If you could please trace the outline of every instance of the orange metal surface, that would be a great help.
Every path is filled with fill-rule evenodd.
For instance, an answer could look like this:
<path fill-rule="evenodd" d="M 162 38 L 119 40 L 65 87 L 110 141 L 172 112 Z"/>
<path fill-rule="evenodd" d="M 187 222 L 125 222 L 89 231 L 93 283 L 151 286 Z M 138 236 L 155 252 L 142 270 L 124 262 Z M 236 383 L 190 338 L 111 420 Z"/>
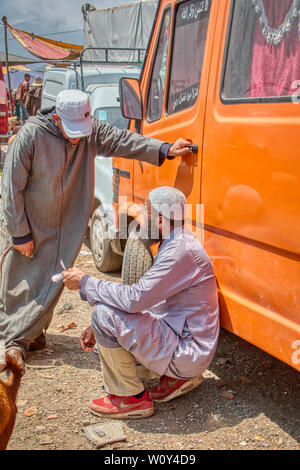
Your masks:
<path fill-rule="evenodd" d="M 300 252 L 299 248 L 300 230 L 300 188 L 299 184 L 300 166 L 300 148 L 298 142 L 300 123 L 300 106 L 292 103 L 263 103 L 224 105 L 220 99 L 220 87 L 222 64 L 230 2 L 221 2 L 212 54 L 211 73 L 207 98 L 205 134 L 205 142 L 202 164 L 201 200 L 205 205 L 205 246 L 214 264 L 221 293 L 223 297 L 222 324 L 235 333 L 300 370 L 293 346 L 300 338 Z"/>
<path fill-rule="evenodd" d="M 213 262 L 219 288 L 222 326 L 299 370 L 300 366 L 300 202 L 300 149 L 299 142 L 300 120 L 300 104 L 280 103 L 222 104 L 220 97 L 220 89 L 223 58 L 230 7 L 230 0 L 213 0 L 212 5 L 199 95 L 194 107 L 168 116 L 164 115 L 158 121 L 150 123 L 144 118 L 141 132 L 172 143 L 180 136 L 190 140 L 199 147 L 198 155 L 166 162 L 159 169 L 146 163 L 114 160 L 114 166 L 131 171 L 131 179 L 120 183 L 120 195 L 127 195 L 132 202 L 141 203 L 152 188 L 163 185 L 170 185 L 178 188 L 186 194 L 188 203 L 193 204 L 189 214 L 190 228 L 198 227 L 197 236 L 203 238 L 203 232 L 198 228 L 204 226 L 204 245 Z M 162 0 L 141 83 L 144 104 L 162 13 L 166 5 L 176 5 L 175 0 L 168 1 Z M 200 213 L 197 206 L 203 204 Z"/>

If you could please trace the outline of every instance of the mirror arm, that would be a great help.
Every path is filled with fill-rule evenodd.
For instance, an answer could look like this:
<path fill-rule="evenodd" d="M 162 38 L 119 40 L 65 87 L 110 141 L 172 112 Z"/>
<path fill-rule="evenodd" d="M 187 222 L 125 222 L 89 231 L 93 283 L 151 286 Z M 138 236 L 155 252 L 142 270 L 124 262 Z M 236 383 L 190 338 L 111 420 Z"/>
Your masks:
<path fill-rule="evenodd" d="M 138 120 L 140 119 L 136 120 L 135 121 L 135 128 L 137 133 L 140 134 L 141 134 L 141 126 L 142 120 Z"/>

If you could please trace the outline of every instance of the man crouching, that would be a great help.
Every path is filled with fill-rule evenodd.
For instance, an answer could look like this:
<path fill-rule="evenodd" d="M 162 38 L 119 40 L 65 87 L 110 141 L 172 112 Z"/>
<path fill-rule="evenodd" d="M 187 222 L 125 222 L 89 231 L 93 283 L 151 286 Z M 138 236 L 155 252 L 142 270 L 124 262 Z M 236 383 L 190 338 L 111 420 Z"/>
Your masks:
<path fill-rule="evenodd" d="M 83 333 L 80 339 L 82 348 L 86 351 L 91 351 L 96 343 L 101 360 L 105 390 L 108 396 L 92 400 L 89 406 L 91 411 L 95 414 L 112 418 L 139 418 L 151 416 L 154 412 L 153 401 L 166 402 L 197 387 L 203 380 L 202 374 L 212 361 L 216 349 L 219 330 L 219 310 L 216 281 L 211 261 L 201 244 L 184 226 L 184 213 L 186 198 L 179 190 L 169 187 L 159 187 L 150 192 L 145 204 L 148 216 L 148 227 L 157 227 L 158 237 L 151 238 L 150 243 L 161 241 L 160 246 L 152 267 L 136 284 L 126 285 L 92 278 L 75 267 L 63 272 L 64 284 L 70 289 L 80 289 L 81 298 L 94 306 L 91 325 Z M 136 362 L 160 376 L 160 381 L 157 387 L 147 390 L 137 372 Z"/>

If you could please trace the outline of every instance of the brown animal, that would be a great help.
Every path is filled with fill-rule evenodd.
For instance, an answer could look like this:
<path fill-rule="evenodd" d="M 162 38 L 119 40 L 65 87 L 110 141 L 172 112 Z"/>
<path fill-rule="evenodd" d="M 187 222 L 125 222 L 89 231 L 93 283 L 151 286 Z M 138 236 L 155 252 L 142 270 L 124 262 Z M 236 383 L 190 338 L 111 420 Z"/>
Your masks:
<path fill-rule="evenodd" d="M 21 378 L 24 372 L 23 368 L 18 355 L 14 354 L 15 351 L 9 351 L 6 355 L 6 364 L 4 370 L 8 370 L 10 373 L 7 381 L 0 380 L 0 450 L 5 450 L 7 446 L 10 437 L 12 433 L 15 422 L 17 410 L 16 401 L 17 394 L 20 384 Z"/>

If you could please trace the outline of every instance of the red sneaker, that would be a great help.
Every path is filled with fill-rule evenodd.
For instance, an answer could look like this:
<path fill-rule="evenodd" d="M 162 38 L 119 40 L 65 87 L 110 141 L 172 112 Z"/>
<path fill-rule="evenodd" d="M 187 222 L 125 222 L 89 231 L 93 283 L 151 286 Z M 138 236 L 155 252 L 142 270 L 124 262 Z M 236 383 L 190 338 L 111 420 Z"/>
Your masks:
<path fill-rule="evenodd" d="M 149 396 L 148 390 L 145 391 L 141 398 L 136 398 L 132 396 L 122 397 L 110 394 L 105 397 L 93 400 L 89 405 L 90 411 L 95 415 L 113 418 L 143 418 L 148 417 L 154 414 L 154 405 L 152 400 Z"/>
<path fill-rule="evenodd" d="M 204 380 L 202 376 L 197 377 L 189 380 L 177 379 L 166 376 L 162 376 L 158 385 L 158 386 L 153 388 L 149 390 L 150 396 L 154 401 L 161 402 L 167 402 L 188 392 L 195 388 Z"/>

